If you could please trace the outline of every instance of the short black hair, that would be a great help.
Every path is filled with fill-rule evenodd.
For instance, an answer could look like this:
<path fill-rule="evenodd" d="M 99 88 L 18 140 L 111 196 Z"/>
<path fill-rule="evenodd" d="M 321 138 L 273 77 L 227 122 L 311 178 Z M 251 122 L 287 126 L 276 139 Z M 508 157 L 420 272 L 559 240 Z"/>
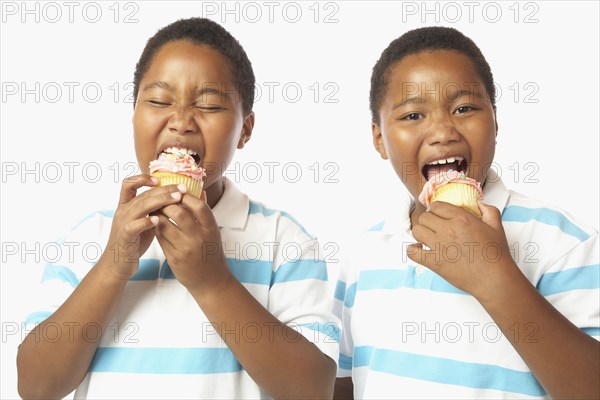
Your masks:
<path fill-rule="evenodd" d="M 252 111 L 254 101 L 255 77 L 250 60 L 239 42 L 230 33 L 217 23 L 205 18 L 190 18 L 188 19 L 181 19 L 164 27 L 148 40 L 135 69 L 134 76 L 134 86 L 133 97 L 137 99 L 140 82 L 147 71 L 155 55 L 164 45 L 176 40 L 188 40 L 194 43 L 208 46 L 220 52 L 228 61 L 232 70 L 235 86 L 242 100 L 242 108 L 245 116 Z"/>
<path fill-rule="evenodd" d="M 495 110 L 496 96 L 493 75 L 490 67 L 480 50 L 472 40 L 456 29 L 447 27 L 424 27 L 409 31 L 391 42 L 383 52 L 373 68 L 371 77 L 370 100 L 370 108 L 373 122 L 379 125 L 379 110 L 387 90 L 391 71 L 394 66 L 407 56 L 423 51 L 452 50 L 460 52 L 470 58 L 474 65 L 475 69 L 483 83 L 492 104 Z"/>

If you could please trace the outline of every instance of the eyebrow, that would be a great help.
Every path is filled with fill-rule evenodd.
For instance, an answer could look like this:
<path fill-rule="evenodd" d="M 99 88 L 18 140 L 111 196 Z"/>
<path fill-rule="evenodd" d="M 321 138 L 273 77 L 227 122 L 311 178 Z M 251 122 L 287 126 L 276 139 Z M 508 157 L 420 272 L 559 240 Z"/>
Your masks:
<path fill-rule="evenodd" d="M 461 97 L 467 96 L 471 98 L 475 97 L 479 99 L 484 99 L 484 95 L 479 92 L 475 92 L 467 89 L 462 89 L 450 94 L 446 95 L 448 100 L 453 101 Z M 427 102 L 424 98 L 416 96 L 411 96 L 393 105 L 392 111 L 402 106 L 409 104 L 422 104 Z"/>
<path fill-rule="evenodd" d="M 203 85 L 201 89 L 199 89 L 196 93 L 198 98 L 204 95 L 213 94 L 224 96 L 226 96 L 227 92 L 218 89 L 213 86 L 208 85 Z"/>
<path fill-rule="evenodd" d="M 408 97 L 405 99 L 395 104 L 392 108 L 394 110 L 402 106 L 409 104 L 421 104 L 426 102 L 425 98 L 414 96 L 410 97 Z"/>
<path fill-rule="evenodd" d="M 142 91 L 143 91 L 154 88 L 159 88 L 164 89 L 169 91 L 173 91 L 173 89 L 167 82 L 161 81 L 157 81 L 148 84 L 143 87 Z"/>
<path fill-rule="evenodd" d="M 449 100 L 453 101 L 461 97 L 467 96 L 471 98 L 475 97 L 479 99 L 483 99 L 485 97 L 479 92 L 475 92 L 470 90 L 464 89 L 463 89 L 453 93 L 447 95 Z"/>
<path fill-rule="evenodd" d="M 211 85 L 203 85 L 203 87 L 196 92 L 196 96 L 200 97 L 204 95 L 210 95 L 212 94 L 226 96 L 227 92 L 218 89 Z M 143 87 L 142 91 L 148 90 L 153 88 L 157 88 L 164 89 L 168 91 L 173 92 L 174 88 L 166 82 L 162 81 L 158 81 L 147 84 Z"/>

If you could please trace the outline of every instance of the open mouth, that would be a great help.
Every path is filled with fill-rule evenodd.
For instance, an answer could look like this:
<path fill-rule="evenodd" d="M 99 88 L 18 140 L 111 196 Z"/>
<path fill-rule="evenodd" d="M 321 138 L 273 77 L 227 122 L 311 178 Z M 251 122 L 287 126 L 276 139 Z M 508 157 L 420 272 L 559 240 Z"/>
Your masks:
<path fill-rule="evenodd" d="M 189 154 L 199 166 L 201 159 L 201 158 L 197 153 L 196 151 L 191 149 L 179 147 L 167 147 L 160 153 L 174 154 L 178 156 L 182 156 L 186 154 Z"/>
<path fill-rule="evenodd" d="M 422 171 L 423 176 L 428 180 L 433 176 L 438 174 L 442 172 L 446 172 L 452 170 L 460 172 L 467 172 L 468 164 L 467 160 L 461 156 L 451 156 L 451 157 L 439 159 L 426 164 L 423 166 Z"/>

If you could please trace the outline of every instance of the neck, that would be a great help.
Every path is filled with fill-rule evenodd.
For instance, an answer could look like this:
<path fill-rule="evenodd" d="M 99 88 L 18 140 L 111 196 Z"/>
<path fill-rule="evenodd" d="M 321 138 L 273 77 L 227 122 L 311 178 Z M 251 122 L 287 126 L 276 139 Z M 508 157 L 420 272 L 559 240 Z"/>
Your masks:
<path fill-rule="evenodd" d="M 207 203 L 211 209 L 216 205 L 221 198 L 224 192 L 224 177 L 219 177 L 218 179 L 205 189 L 207 198 Z"/>

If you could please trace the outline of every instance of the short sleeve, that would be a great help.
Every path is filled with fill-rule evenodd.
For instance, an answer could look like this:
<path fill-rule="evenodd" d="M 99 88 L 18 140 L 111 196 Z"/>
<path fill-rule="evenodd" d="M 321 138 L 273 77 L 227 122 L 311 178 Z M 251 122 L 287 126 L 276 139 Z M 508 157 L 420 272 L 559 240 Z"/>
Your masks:
<path fill-rule="evenodd" d="M 341 260 L 338 277 L 335 287 L 333 305 L 334 314 L 341 320 L 341 331 L 337 378 L 344 378 L 352 376 L 352 365 L 354 344 L 353 342 L 351 325 L 352 313 L 357 284 L 350 268 L 350 261 L 347 252 L 342 251 Z"/>
<path fill-rule="evenodd" d="M 326 264 L 322 256 L 322 252 L 317 239 L 306 233 L 303 228 L 294 221 L 281 217 L 279 224 L 279 240 L 274 262 L 275 266 L 270 284 L 269 297 L 267 309 L 280 321 L 292 328 L 318 347 L 325 354 L 337 363 L 340 332 L 339 321 L 332 312 L 332 302 L 328 282 L 328 274 Z M 292 336 L 288 340 L 296 340 Z"/>
<path fill-rule="evenodd" d="M 98 211 L 87 216 L 64 236 L 52 244 L 45 253 L 41 274 L 40 285 L 31 291 L 33 309 L 27 314 L 24 321 L 28 330 L 49 317 L 58 309 L 71 294 L 83 278 L 95 264 L 101 255 L 107 241 L 114 211 Z"/>
<path fill-rule="evenodd" d="M 574 324 L 596 340 L 600 340 L 600 273 L 599 236 L 596 232 L 573 248 L 555 262 L 546 270 L 537 283 L 537 289 L 553 306 Z"/>

